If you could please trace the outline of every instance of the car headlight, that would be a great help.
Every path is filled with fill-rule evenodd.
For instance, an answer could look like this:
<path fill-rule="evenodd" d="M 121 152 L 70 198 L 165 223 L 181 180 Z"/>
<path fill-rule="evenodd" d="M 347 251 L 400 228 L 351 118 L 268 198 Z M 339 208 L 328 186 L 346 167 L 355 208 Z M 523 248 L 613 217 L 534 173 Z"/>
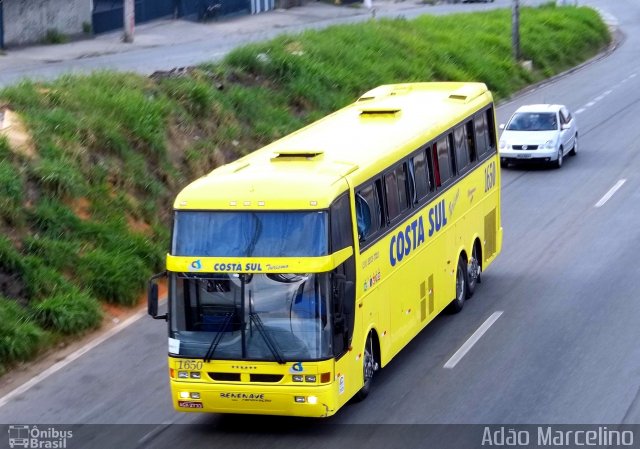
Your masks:
<path fill-rule="evenodd" d="M 499 144 L 499 148 L 502 149 L 508 149 L 509 147 L 509 146 L 505 140 L 500 140 Z"/>
<path fill-rule="evenodd" d="M 555 142 L 552 140 L 548 140 L 547 143 L 546 141 L 542 147 L 544 149 L 551 149 L 555 148 Z"/>

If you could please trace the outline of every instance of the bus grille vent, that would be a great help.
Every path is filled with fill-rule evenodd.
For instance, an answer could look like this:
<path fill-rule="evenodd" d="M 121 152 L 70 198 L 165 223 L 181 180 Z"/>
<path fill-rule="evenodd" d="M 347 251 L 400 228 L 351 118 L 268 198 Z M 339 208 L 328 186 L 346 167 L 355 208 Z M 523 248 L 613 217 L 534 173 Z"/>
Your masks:
<path fill-rule="evenodd" d="M 267 382 L 274 383 L 278 382 L 282 380 L 284 376 L 283 375 L 269 374 L 250 374 L 250 381 L 253 382 Z"/>
<path fill-rule="evenodd" d="M 234 381 L 238 382 L 242 379 L 240 373 L 235 373 L 213 372 L 209 372 L 208 374 L 211 379 L 215 381 Z"/>
<path fill-rule="evenodd" d="M 423 321 L 425 320 L 427 315 L 426 310 L 426 285 L 424 281 L 420 285 L 420 296 L 421 300 L 420 305 L 420 309 L 421 313 L 420 320 Z"/>
<path fill-rule="evenodd" d="M 429 315 L 432 315 L 434 312 L 434 294 L 433 275 L 430 275 L 428 279 L 428 285 L 429 307 Z"/>

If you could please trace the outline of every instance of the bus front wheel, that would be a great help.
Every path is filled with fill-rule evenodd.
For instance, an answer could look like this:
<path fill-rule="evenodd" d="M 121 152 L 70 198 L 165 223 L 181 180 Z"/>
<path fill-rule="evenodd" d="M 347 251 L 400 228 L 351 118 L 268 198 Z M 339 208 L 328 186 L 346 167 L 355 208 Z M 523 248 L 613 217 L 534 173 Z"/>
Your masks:
<path fill-rule="evenodd" d="M 370 332 L 365 345 L 363 356 L 363 387 L 354 395 L 354 401 L 357 402 L 364 400 L 369 394 L 375 371 L 378 369 L 378 364 L 375 357 L 374 345 L 372 335 Z"/>
<path fill-rule="evenodd" d="M 451 313 L 457 313 L 462 310 L 467 295 L 468 285 L 468 278 L 467 265 L 461 254 L 459 258 L 456 273 L 456 296 L 453 301 L 449 305 L 447 310 Z"/>

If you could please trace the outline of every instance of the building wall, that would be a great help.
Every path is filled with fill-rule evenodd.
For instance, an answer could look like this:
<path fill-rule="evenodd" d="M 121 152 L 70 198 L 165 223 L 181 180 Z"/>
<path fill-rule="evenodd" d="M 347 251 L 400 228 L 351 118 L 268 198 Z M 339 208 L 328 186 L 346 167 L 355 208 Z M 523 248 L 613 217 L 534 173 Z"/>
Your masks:
<path fill-rule="evenodd" d="M 82 34 L 83 30 L 83 23 L 92 24 L 92 0 L 3 0 L 4 43 L 6 47 L 40 42 L 45 38 L 47 31 L 53 29 L 62 34 L 70 36 Z"/>

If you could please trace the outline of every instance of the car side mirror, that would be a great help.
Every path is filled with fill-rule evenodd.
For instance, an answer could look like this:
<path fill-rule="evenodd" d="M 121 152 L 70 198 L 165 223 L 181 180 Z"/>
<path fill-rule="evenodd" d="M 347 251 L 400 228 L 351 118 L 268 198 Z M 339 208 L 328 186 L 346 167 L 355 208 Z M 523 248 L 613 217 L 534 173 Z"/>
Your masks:
<path fill-rule="evenodd" d="M 503 123 L 499 125 L 499 129 L 502 130 L 504 130 L 505 126 L 505 124 Z"/>
<path fill-rule="evenodd" d="M 161 319 L 168 320 L 168 314 L 158 315 L 159 288 L 157 281 L 159 279 L 167 276 L 167 272 L 163 272 L 155 275 L 151 277 L 148 284 L 147 301 L 147 305 L 148 313 L 152 318 L 157 319 Z"/>
<path fill-rule="evenodd" d="M 570 129 L 570 124 L 568 123 L 566 124 L 562 124 L 561 127 L 562 130 L 566 130 Z"/>

